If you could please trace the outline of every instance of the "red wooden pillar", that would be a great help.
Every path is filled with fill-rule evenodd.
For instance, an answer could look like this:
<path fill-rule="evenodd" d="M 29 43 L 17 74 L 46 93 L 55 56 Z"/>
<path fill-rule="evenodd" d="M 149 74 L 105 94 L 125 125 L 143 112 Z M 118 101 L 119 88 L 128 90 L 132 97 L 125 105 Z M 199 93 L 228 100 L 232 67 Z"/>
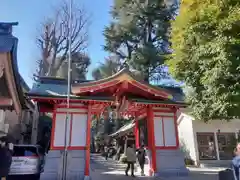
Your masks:
<path fill-rule="evenodd" d="M 148 146 L 151 151 L 152 157 L 150 167 L 151 167 L 150 172 L 150 174 L 154 174 L 156 171 L 156 150 L 155 143 L 154 126 L 154 116 L 152 107 L 148 107 L 147 112 L 147 118 L 148 134 Z"/>
<path fill-rule="evenodd" d="M 135 137 L 135 144 L 136 148 L 139 148 L 140 146 L 140 144 L 139 139 L 140 141 L 139 136 L 139 128 L 138 123 L 139 123 L 136 116 L 135 117 L 135 127 L 134 131 Z"/>
<path fill-rule="evenodd" d="M 92 116 L 91 111 L 91 106 L 89 103 L 88 108 L 88 113 L 87 124 L 86 139 L 86 153 L 85 168 L 85 176 L 90 176 L 90 147 L 91 135 L 90 130 L 91 132 L 91 120 Z"/>

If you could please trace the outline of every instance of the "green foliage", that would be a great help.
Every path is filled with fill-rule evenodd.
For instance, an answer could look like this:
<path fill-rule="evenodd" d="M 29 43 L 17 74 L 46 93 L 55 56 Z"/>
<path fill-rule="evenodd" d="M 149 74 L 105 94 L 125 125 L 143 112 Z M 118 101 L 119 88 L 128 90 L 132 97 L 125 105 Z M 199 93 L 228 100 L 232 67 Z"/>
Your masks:
<path fill-rule="evenodd" d="M 89 56 L 88 56 L 85 54 L 77 52 L 77 53 L 72 54 L 72 72 L 71 76 L 72 80 L 84 80 L 86 79 L 87 69 L 91 62 Z M 64 62 L 57 71 L 57 75 L 55 76 L 67 79 L 68 77 L 68 60 L 65 60 Z"/>
<path fill-rule="evenodd" d="M 171 4 L 167 1 L 161 0 L 115 0 L 114 3 L 111 14 L 113 18 L 113 20 L 109 26 L 105 28 L 104 34 L 106 41 L 105 50 L 106 50 L 117 55 L 122 59 L 126 59 L 131 68 L 143 73 L 144 79 L 145 81 L 149 81 L 149 80 L 157 71 L 162 70 L 160 66 L 164 64 L 165 58 L 166 53 L 168 53 L 168 41 L 170 25 L 170 21 L 173 17 L 174 12 L 175 8 L 172 7 L 176 4 Z"/>
<path fill-rule="evenodd" d="M 238 0 L 183 0 L 180 9 L 179 15 L 172 23 L 172 43 L 173 53 L 167 64 L 169 65 L 170 72 L 176 80 L 184 81 L 187 87 L 189 88 L 187 92 L 187 100 L 192 109 L 192 113 L 196 119 L 206 121 L 214 119 L 225 119 L 227 120 L 240 117 L 240 84 L 240 24 L 240 5 Z"/>
<path fill-rule="evenodd" d="M 92 73 L 93 78 L 96 80 L 97 80 L 101 79 L 106 78 L 115 74 L 119 71 L 122 65 L 121 61 L 120 60 L 117 56 L 109 56 L 107 59 L 106 57 L 104 63 L 101 63 L 99 67 L 95 68 Z"/>

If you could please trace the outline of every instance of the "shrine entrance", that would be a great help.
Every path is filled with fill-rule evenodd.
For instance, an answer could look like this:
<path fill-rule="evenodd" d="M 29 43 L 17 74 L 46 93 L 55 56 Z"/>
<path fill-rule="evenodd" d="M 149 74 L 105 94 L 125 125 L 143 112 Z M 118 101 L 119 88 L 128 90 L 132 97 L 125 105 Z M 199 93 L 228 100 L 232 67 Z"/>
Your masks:
<path fill-rule="evenodd" d="M 149 176 L 167 175 L 177 173 L 188 173 L 184 163 L 184 158 L 179 149 L 179 143 L 176 119 L 177 120 L 176 113 L 179 107 L 185 106 L 184 104 L 175 102 L 171 93 L 164 89 L 136 80 L 127 69 L 123 69 L 118 73 L 108 78 L 96 81 L 83 82 L 72 84 L 72 91 L 69 108 L 66 103 L 66 81 L 57 79 L 53 79 L 43 78 L 28 94 L 30 98 L 38 102 L 40 111 L 49 111 L 53 112 L 52 132 L 51 141 L 51 147 L 46 160 L 45 171 L 40 178 L 55 179 L 60 176 L 62 168 L 62 152 L 67 146 L 68 152 L 67 175 L 67 179 L 74 177 L 81 179 L 91 177 L 90 164 L 91 121 L 94 114 L 98 116 L 102 114 L 108 117 L 108 112 L 105 111 L 107 107 L 114 108 L 119 116 L 126 116 L 133 117 L 134 121 L 134 128 L 135 142 L 137 149 L 140 145 L 142 136 L 144 136 L 141 127 L 147 126 L 145 133 L 147 136 L 147 145 L 149 161 Z M 67 134 L 66 139 L 64 133 L 66 129 Z"/>

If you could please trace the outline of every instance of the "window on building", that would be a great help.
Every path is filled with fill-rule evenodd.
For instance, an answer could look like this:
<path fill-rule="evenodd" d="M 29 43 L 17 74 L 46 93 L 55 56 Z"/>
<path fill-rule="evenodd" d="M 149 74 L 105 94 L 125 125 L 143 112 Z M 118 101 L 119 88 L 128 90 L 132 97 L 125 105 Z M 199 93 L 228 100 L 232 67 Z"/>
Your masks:
<path fill-rule="evenodd" d="M 236 145 L 237 140 L 236 139 L 235 133 L 218 133 L 217 136 L 219 152 L 219 156 L 220 160 L 231 160 L 233 158 L 234 154 L 233 152 Z"/>
<path fill-rule="evenodd" d="M 197 140 L 198 144 L 199 158 L 201 160 L 215 160 L 217 159 L 216 150 L 214 135 L 214 133 L 197 133 Z"/>

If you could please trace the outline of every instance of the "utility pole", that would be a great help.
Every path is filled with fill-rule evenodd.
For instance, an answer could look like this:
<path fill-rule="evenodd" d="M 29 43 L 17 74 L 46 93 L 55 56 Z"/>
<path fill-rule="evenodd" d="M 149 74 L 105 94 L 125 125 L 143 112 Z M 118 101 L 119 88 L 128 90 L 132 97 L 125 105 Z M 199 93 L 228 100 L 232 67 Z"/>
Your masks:
<path fill-rule="evenodd" d="M 71 63 L 72 59 L 71 58 L 71 49 L 72 41 L 71 37 L 72 27 L 72 4 L 73 4 L 72 0 L 69 0 L 69 11 L 68 28 L 69 32 L 68 35 L 69 46 L 68 59 L 68 84 L 67 89 L 68 87 L 67 94 L 67 111 L 65 123 L 65 135 L 64 146 L 63 163 L 62 180 L 66 180 L 67 178 L 67 167 L 68 153 L 68 149 L 70 142 L 70 135 L 68 136 L 69 132 L 70 134 L 68 126 L 72 124 L 70 122 L 71 120 L 69 111 L 70 109 L 70 104 L 71 86 L 71 70 L 72 72 Z"/>

